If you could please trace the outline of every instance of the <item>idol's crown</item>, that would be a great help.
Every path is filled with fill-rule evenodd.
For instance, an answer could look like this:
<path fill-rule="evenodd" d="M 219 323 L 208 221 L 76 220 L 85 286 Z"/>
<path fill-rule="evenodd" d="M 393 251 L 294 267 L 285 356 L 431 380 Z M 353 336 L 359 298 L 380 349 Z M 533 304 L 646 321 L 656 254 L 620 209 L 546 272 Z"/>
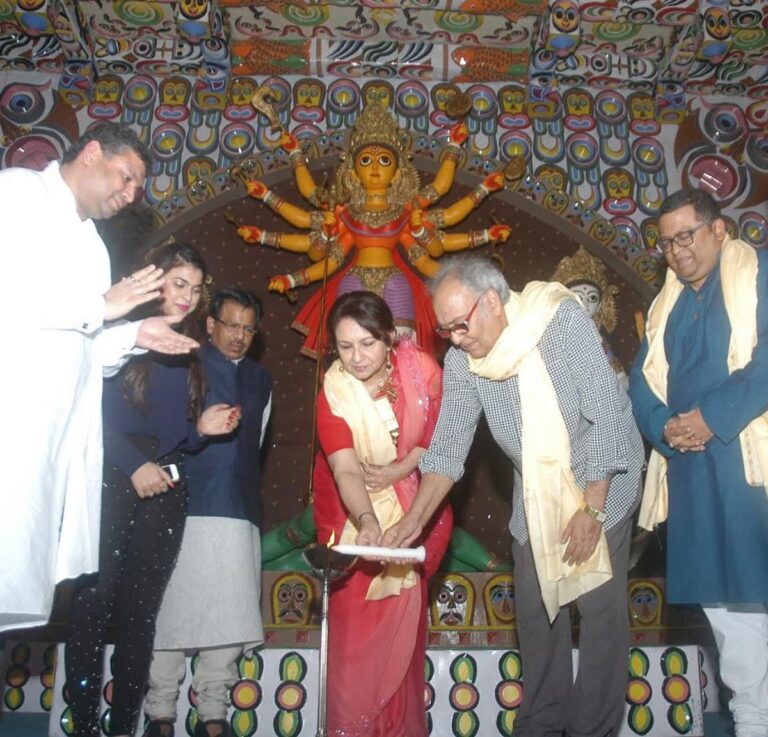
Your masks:
<path fill-rule="evenodd" d="M 349 137 L 349 149 L 353 157 L 363 148 L 370 145 L 379 144 L 391 149 L 400 162 L 405 157 L 410 145 L 410 138 L 407 132 L 399 128 L 397 122 L 387 109 L 378 103 L 370 103 L 364 109 L 353 125 Z"/>

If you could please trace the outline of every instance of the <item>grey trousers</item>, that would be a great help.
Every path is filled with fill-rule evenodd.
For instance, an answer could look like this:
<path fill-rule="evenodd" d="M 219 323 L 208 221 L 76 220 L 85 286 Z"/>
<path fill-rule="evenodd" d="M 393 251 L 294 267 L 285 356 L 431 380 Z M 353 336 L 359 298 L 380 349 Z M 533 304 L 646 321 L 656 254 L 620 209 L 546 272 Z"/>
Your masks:
<path fill-rule="evenodd" d="M 562 607 L 555 621 L 550 625 L 541 597 L 530 545 L 513 544 L 516 610 L 523 674 L 523 700 L 515 722 L 515 737 L 559 737 L 563 732 L 570 737 L 603 737 L 617 735 L 621 726 L 628 679 L 629 624 L 627 602 L 627 572 L 632 515 L 606 532 L 614 578 L 576 600 L 580 615 L 578 674 L 574 683 L 573 676 L 570 607 Z"/>
<path fill-rule="evenodd" d="M 226 719 L 229 705 L 229 690 L 238 677 L 237 660 L 242 652 L 242 644 L 200 649 L 197 667 L 192 678 L 192 689 L 196 692 L 198 713 L 201 721 Z M 144 703 L 145 714 L 151 719 L 176 718 L 180 685 L 185 676 L 186 664 L 186 655 L 184 650 L 154 650 L 149 674 L 148 689 Z"/>

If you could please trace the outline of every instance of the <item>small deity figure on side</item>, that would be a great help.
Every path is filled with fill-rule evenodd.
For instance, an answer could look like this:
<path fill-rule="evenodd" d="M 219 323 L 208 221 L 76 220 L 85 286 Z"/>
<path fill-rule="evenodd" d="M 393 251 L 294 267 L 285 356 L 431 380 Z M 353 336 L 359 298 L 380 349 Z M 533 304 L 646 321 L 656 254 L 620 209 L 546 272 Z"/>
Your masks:
<path fill-rule="evenodd" d="M 550 280 L 563 284 L 576 294 L 583 306 L 598 328 L 606 355 L 625 389 L 628 389 L 628 378 L 624 368 L 613 352 L 608 341 L 608 335 L 614 331 L 617 321 L 616 300 L 619 290 L 617 286 L 610 284 L 604 263 L 583 247 L 579 247 L 573 255 L 565 257 L 559 262 Z"/>
<path fill-rule="evenodd" d="M 506 225 L 492 225 L 482 230 L 458 233 L 444 231 L 465 219 L 490 193 L 504 187 L 505 177 L 501 170 L 488 175 L 473 191 L 445 209 L 433 207 L 452 187 L 462 145 L 468 134 L 465 123 L 455 124 L 433 183 L 421 188 L 420 177 L 409 158 L 410 138 L 385 107 L 373 102 L 364 108 L 350 130 L 348 152 L 343 155 L 328 191 L 317 186 L 295 137 L 284 131 L 279 143 L 290 155 L 296 184 L 303 197 L 317 209 L 308 210 L 283 200 L 257 179 L 245 182 L 250 196 L 261 200 L 288 223 L 309 233 L 272 233 L 250 225 L 239 227 L 238 234 L 247 242 L 307 254 L 313 265 L 298 271 L 271 278 L 268 289 L 280 293 L 328 278 L 325 293 L 326 312 L 340 294 L 362 289 L 378 293 L 390 305 L 398 331 L 415 333 L 416 341 L 426 350 L 434 353 L 436 322 L 427 290 L 416 272 L 429 277 L 439 269 L 437 259 L 445 253 L 507 240 L 512 229 Z M 299 312 L 292 326 L 307 337 L 301 352 L 316 358 L 322 317 L 323 290 L 317 290 Z M 401 246 L 409 263 L 402 256 L 397 246 Z"/>

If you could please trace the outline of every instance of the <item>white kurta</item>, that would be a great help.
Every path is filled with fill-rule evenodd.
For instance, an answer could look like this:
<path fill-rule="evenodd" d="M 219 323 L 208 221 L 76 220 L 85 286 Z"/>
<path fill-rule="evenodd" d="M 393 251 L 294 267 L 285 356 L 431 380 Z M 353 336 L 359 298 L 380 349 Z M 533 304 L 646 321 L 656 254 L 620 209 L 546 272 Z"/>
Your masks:
<path fill-rule="evenodd" d="M 109 255 L 91 220 L 82 221 L 77 214 L 74 196 L 60 175 L 58 164 L 52 163 L 42 173 L 21 169 L 0 171 L 0 211 L 3 284 L 0 288 L 0 314 L 3 320 L 4 353 L 0 366 L 0 386 L 3 392 L 0 509 L 0 630 L 46 623 L 50 613 L 55 583 L 97 569 L 102 469 L 102 426 L 101 413 L 102 371 L 113 373 L 135 344 L 138 322 L 107 329 L 103 327 L 104 295 L 111 285 Z"/>

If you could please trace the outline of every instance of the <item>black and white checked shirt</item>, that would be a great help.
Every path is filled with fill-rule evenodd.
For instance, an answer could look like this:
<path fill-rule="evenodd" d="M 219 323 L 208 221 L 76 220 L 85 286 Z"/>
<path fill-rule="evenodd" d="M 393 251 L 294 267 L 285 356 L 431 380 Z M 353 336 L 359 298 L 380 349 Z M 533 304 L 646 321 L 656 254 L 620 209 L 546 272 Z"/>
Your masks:
<path fill-rule="evenodd" d="M 634 421 L 628 396 L 607 359 L 594 323 L 575 300 L 566 300 L 560 306 L 538 343 L 541 356 L 551 378 L 570 439 L 572 469 L 580 488 L 613 474 L 606 503 L 606 530 L 623 519 L 638 501 L 644 450 L 641 437 Z M 514 538 L 522 544 L 528 539 L 522 494 L 521 407 L 517 375 L 499 382 L 470 374 L 467 354 L 452 346 L 445 358 L 442 406 L 430 447 L 420 460 L 420 472 L 441 474 L 458 481 L 464 473 L 464 466 L 480 416 L 484 412 L 495 441 L 514 463 L 513 511 L 509 527 Z"/>

